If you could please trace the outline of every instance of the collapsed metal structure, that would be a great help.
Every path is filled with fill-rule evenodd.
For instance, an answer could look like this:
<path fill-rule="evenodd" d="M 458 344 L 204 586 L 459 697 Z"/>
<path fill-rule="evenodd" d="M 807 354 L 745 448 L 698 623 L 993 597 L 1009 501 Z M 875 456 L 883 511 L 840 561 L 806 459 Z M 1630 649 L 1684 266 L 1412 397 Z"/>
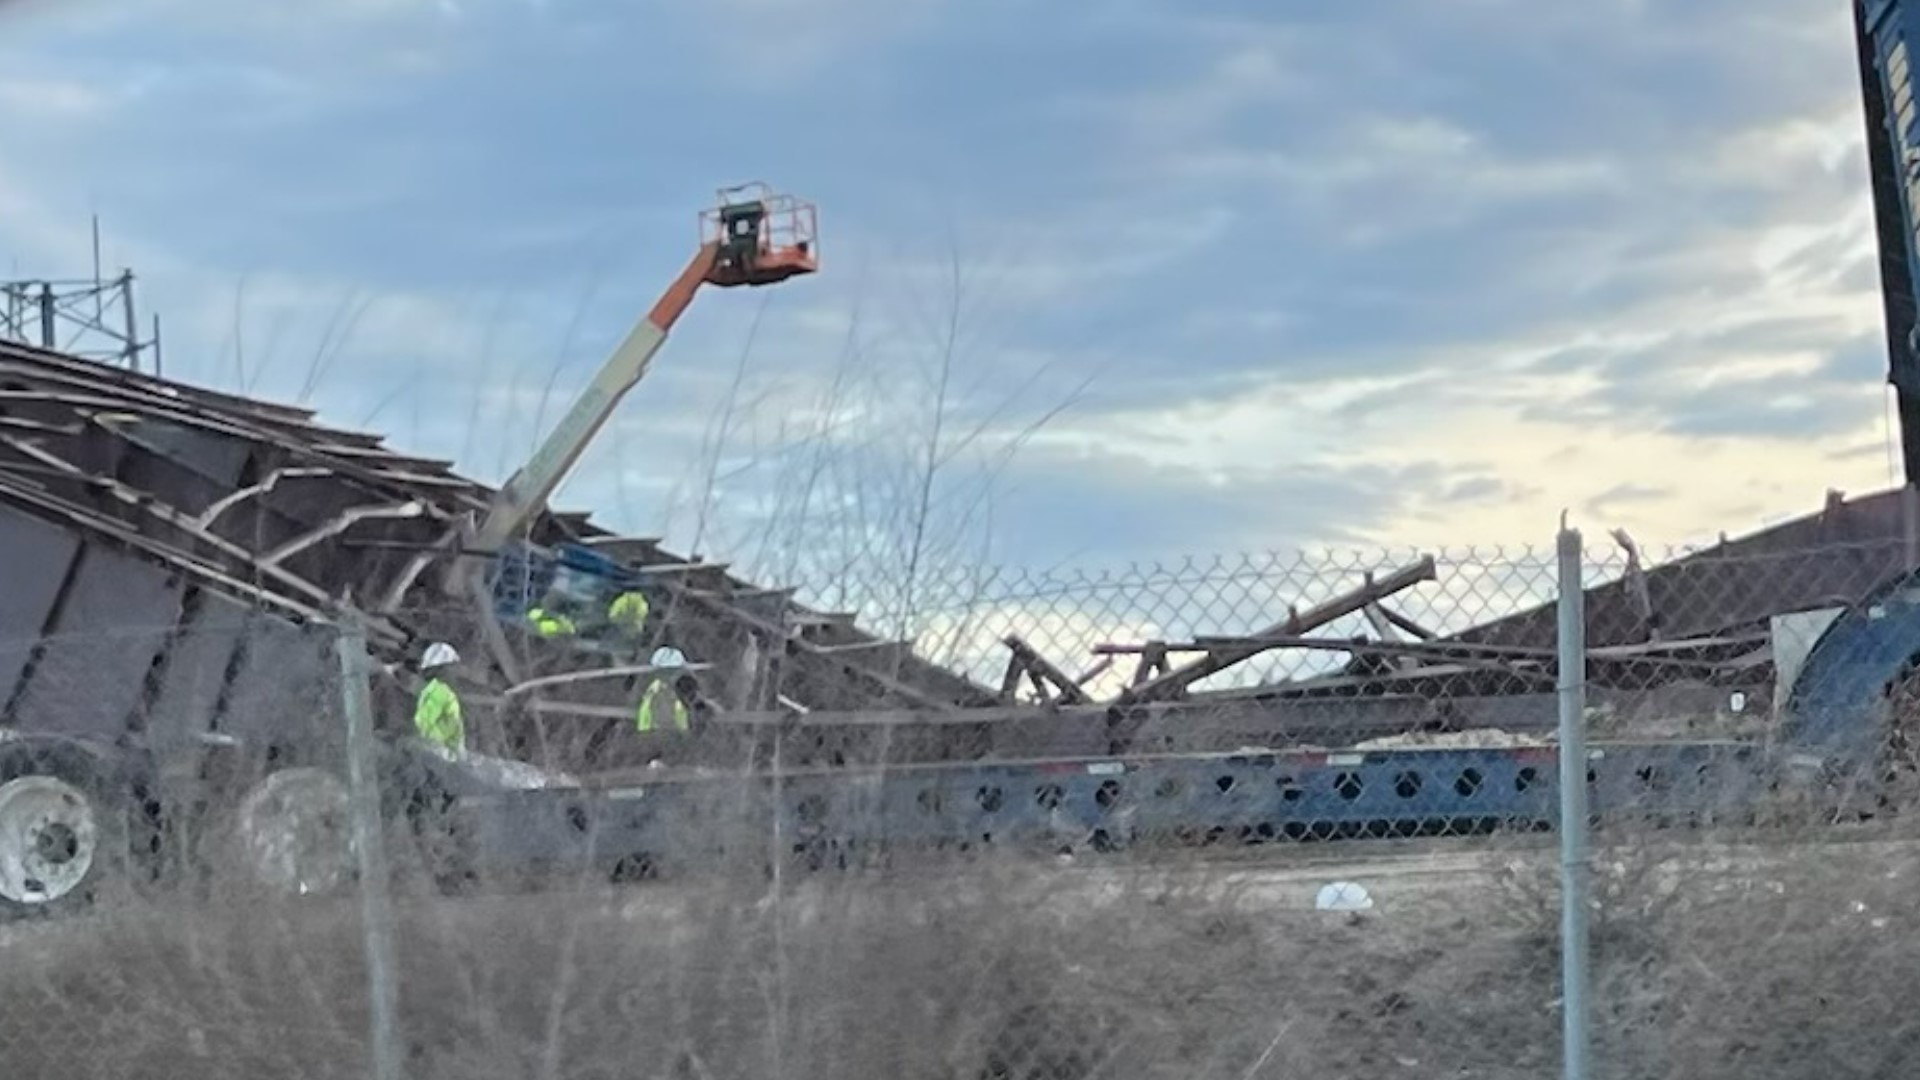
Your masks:
<path fill-rule="evenodd" d="M 424 570 L 433 560 L 489 559 L 503 553 L 450 550 L 460 520 L 486 509 L 491 491 L 450 471 L 449 463 L 395 453 L 374 436 L 317 424 L 310 412 L 203 390 L 27 347 L 0 343 L 0 541 L 15 585 L 0 604 L 0 633 L 21 645 L 0 676 L 14 705 L 32 702 L 34 678 L 59 665 L 58 652 L 90 639 L 113 637 L 124 677 L 128 692 L 100 703 L 92 717 L 10 715 L 11 722 L 87 735 L 168 723 L 168 699 L 136 700 L 150 668 L 170 669 L 174 661 L 161 655 L 169 642 L 226 640 L 237 648 L 247 637 L 220 632 L 242 618 L 324 623 L 344 601 L 366 613 L 371 644 L 387 661 L 405 664 L 426 635 L 473 638 L 490 612 L 452 610 Z M 992 693 L 854 629 L 850 615 L 817 612 L 793 602 L 791 591 L 756 587 L 714 565 L 676 557 L 651 540 L 615 536 L 575 514 L 546 514 L 500 580 L 522 586 L 555 572 L 553 560 L 528 554 L 558 547 L 591 555 L 640 578 L 665 601 L 678 638 L 696 642 L 702 655 L 725 657 L 757 634 L 781 641 L 779 697 L 806 708 L 955 707 L 991 701 Z M 717 697 L 739 695 L 737 657 L 710 666 Z M 533 643 L 518 643 L 531 671 L 541 660 Z M 206 721 L 217 730 L 232 727 L 223 713 Z"/>
<path fill-rule="evenodd" d="M 1008 638 L 1008 678 L 990 688 L 923 660 L 907 644 L 864 633 L 852 613 L 820 612 L 796 601 L 793 590 L 742 580 L 722 565 L 677 557 L 652 539 L 615 536 L 582 514 L 544 513 L 523 542 L 499 551 L 458 551 L 461 529 L 495 494 L 441 462 L 392 451 L 377 436 L 319 424 L 308 411 L 200 389 L 24 346 L 0 344 L 0 541 L 15 585 L 0 602 L 0 633 L 18 646 L 0 657 L 9 725 L 97 737 L 213 732 L 252 737 L 288 730 L 301 681 L 289 674 L 327 662 L 304 644 L 287 656 L 272 626 L 327 622 L 344 602 L 366 613 L 370 641 L 383 660 L 404 669 L 425 639 L 505 640 L 509 666 L 478 699 L 481 738 L 505 755 L 547 759 L 575 771 L 632 762 L 604 732 L 631 717 L 635 665 L 588 642 L 535 640 L 514 619 L 567 572 L 626 583 L 651 597 L 659 630 L 699 661 L 701 711 L 724 744 L 784 726 L 793 763 L 1006 759 L 1343 742 L 1418 729 L 1543 727 L 1551 721 L 1551 612 L 1526 612 L 1441 638 L 1421 629 L 1363 640 L 1313 635 L 1335 619 L 1361 612 L 1412 625 L 1383 602 L 1436 576 L 1431 558 L 1359 583 L 1351 592 L 1281 619 L 1258 636 L 1110 645 L 1107 654 L 1138 657 L 1136 678 L 1105 702 L 1017 637 Z M 1768 680 L 1765 621 L 1778 612 L 1852 602 L 1913 564 L 1899 493 L 1852 501 L 1599 588 L 1590 595 L 1596 687 L 1629 703 L 1662 684 L 1685 683 L 1666 702 Z M 1269 650 L 1306 648 L 1354 655 L 1341 673 L 1232 690 L 1193 691 L 1194 683 Z M 440 590 L 433 564 L 480 558 L 493 567 L 494 610 L 477 610 Z M 40 684 L 82 671 L 99 693 L 45 711 Z M 1175 667 L 1166 657 L 1183 649 L 1195 658 Z"/>

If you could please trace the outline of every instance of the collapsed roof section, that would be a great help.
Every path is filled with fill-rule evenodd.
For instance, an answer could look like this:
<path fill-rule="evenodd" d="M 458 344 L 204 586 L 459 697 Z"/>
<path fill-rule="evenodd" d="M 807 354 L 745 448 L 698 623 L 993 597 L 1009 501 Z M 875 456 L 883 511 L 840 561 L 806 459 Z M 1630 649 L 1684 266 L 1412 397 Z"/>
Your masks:
<path fill-rule="evenodd" d="M 1915 493 L 1903 488 L 1852 499 L 1832 490 L 1820 511 L 1694 551 L 1642 570 L 1635 552 L 1618 580 L 1588 590 L 1585 598 L 1589 647 L 1608 647 L 1705 637 L 1759 624 L 1778 614 L 1857 603 L 1872 590 L 1917 565 L 1912 544 L 1917 523 L 1907 521 Z M 1550 646 L 1556 637 L 1556 611 L 1547 605 L 1481 624 L 1456 636 L 1459 641 L 1493 645 Z"/>
<path fill-rule="evenodd" d="M 369 640 L 390 659 L 407 658 L 425 635 L 448 633 L 451 616 L 422 565 L 437 557 L 491 557 L 495 552 L 455 552 L 461 524 L 486 512 L 493 489 L 453 473 L 450 462 L 395 453 L 377 436 L 319 424 L 311 411 L 193 387 L 21 345 L 0 344 L 0 502 L 38 518 L 101 537 L 233 596 L 298 621 L 317 619 L 343 599 L 374 613 Z M 992 692 L 856 628 L 853 615 L 815 611 L 793 601 L 791 590 L 762 588 L 711 565 L 672 554 L 651 539 L 618 537 L 581 514 L 547 513 L 536 520 L 528 540 L 535 545 L 580 544 L 638 571 L 672 598 L 678 618 L 719 633 L 755 634 L 786 642 L 790 670 L 780 684 L 794 706 L 842 709 L 877 706 L 936 709 L 992 702 Z"/>
<path fill-rule="evenodd" d="M 1855 606 L 1918 565 L 1920 495 L 1898 488 L 1849 501 L 1834 491 L 1821 511 L 1694 551 L 1649 568 L 1624 532 L 1613 534 L 1627 556 L 1616 579 L 1585 590 L 1589 700 L 1612 709 L 1626 725 L 1684 714 L 1707 716 L 1729 709 L 1730 689 L 1778 693 L 1773 620 L 1777 616 Z M 1299 709 L 1311 702 L 1363 704 L 1376 711 L 1391 704 L 1426 703 L 1428 728 L 1499 727 L 1513 730 L 1550 729 L 1555 720 L 1557 609 L 1549 602 L 1442 637 L 1410 626 L 1412 639 L 1375 621 L 1377 635 L 1364 639 L 1304 635 L 1287 624 L 1249 637 L 1216 637 L 1160 648 L 1202 653 L 1187 669 L 1213 673 L 1271 650 L 1313 650 L 1351 656 L 1338 672 L 1208 693 L 1214 703 L 1259 701 Z M 1416 579 L 1405 571 L 1347 595 L 1351 606 L 1372 601 Z M 1806 641 L 1786 643 L 1797 656 L 1814 644 Z M 1788 633 L 1811 633 L 1809 622 Z"/>
<path fill-rule="evenodd" d="M 721 566 L 674 555 L 652 539 L 619 537 L 575 513 L 546 513 L 535 522 L 529 541 L 544 548 L 578 547 L 621 566 L 669 597 L 672 628 L 725 684 L 755 647 L 777 653 L 778 677 L 748 681 L 764 693 L 723 693 L 730 719 L 749 724 L 799 713 L 812 729 L 894 744 L 885 731 L 927 725 L 939 756 L 1120 752 L 1375 736 L 1424 727 L 1529 726 L 1551 716 L 1553 608 L 1543 606 L 1448 636 L 1362 642 L 1310 636 L 1327 620 L 1382 607 L 1380 602 L 1435 577 L 1433 561 L 1424 559 L 1283 620 L 1254 638 L 1208 638 L 1183 647 L 1202 658 L 1174 668 L 1150 646 L 1136 647 L 1143 674 L 1114 701 L 1097 701 L 1018 637 L 1009 637 L 1010 666 L 1000 688 L 985 687 L 858 629 L 852 614 L 815 611 L 794 601 L 792 590 L 746 583 Z M 205 390 L 24 346 L 0 345 L 0 505 L 154 564 L 215 595 L 296 623 L 322 620 L 341 599 L 372 613 L 369 640 L 389 659 L 410 658 L 426 636 L 450 635 L 475 622 L 422 568 L 438 558 L 491 558 L 500 553 L 454 550 L 495 492 L 452 471 L 450 462 L 395 453 L 378 436 L 317 424 L 311 411 Z M 1835 496 L 1825 510 L 1588 591 L 1589 637 L 1602 695 L 1611 670 L 1626 671 L 1654 658 L 1668 681 L 1754 680 L 1768 663 L 1754 636 L 1774 613 L 1852 602 L 1911 564 L 1903 502 L 1897 491 L 1848 502 Z M 1193 691 L 1199 681 L 1274 648 L 1349 652 L 1355 660 L 1338 674 L 1232 690 Z M 19 641 L 55 632 L 58 597 L 0 628 Z M 578 714 L 617 718 L 630 706 L 610 701 Z M 1016 693 L 1023 679 L 1040 693 Z"/>

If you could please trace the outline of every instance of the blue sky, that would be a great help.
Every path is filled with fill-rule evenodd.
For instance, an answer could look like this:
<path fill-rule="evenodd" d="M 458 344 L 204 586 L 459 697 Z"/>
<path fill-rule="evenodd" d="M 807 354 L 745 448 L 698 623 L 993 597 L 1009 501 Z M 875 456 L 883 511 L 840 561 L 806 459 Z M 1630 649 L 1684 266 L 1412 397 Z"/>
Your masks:
<path fill-rule="evenodd" d="M 40 0 L 0 21 L 0 256 L 26 276 L 84 271 L 88 213 L 104 215 L 108 260 L 140 272 L 143 302 L 165 317 L 169 375 L 294 401 L 497 481 L 692 252 L 695 214 L 720 184 L 762 177 L 821 205 L 825 272 L 776 290 L 705 294 L 561 500 L 620 527 L 811 579 L 858 560 L 1081 564 L 1304 545 L 1545 543 L 1563 506 L 1586 526 L 1675 543 L 1817 508 L 1826 487 L 1865 491 L 1889 482 L 1874 273 L 1847 0 L 1402 1 L 1391 5 L 1136 0 L 1070 5 L 1024 0 L 705 0 L 689 3 L 558 0 Z"/>

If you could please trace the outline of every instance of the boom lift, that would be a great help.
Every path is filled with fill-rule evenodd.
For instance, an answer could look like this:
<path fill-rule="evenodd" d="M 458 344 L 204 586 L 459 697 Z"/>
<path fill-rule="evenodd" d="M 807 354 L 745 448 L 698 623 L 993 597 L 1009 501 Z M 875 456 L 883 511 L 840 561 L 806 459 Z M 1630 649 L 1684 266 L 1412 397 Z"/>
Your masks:
<path fill-rule="evenodd" d="M 766 286 L 818 270 L 817 213 L 811 204 L 775 192 L 758 182 L 720 190 L 719 204 L 701 214 L 702 244 L 679 276 L 625 338 L 531 458 L 503 485 L 474 538 L 480 550 L 491 551 L 526 528 L 536 517 L 625 396 L 640 381 L 674 325 L 703 284 L 724 288 Z"/>
<path fill-rule="evenodd" d="M 673 327 L 703 285 L 727 288 L 767 286 L 818 271 L 817 212 L 813 204 L 774 192 L 766 183 L 756 182 L 720 190 L 717 205 L 700 214 L 701 244 L 685 268 L 628 334 L 531 457 L 499 490 L 483 519 L 460 544 L 461 550 L 494 554 L 529 528 L 623 399 L 643 377 Z M 450 593 L 467 595 L 480 611 L 480 628 L 489 650 L 511 680 L 518 677 L 512 654 L 492 617 L 487 565 L 455 560 L 445 580 Z"/>

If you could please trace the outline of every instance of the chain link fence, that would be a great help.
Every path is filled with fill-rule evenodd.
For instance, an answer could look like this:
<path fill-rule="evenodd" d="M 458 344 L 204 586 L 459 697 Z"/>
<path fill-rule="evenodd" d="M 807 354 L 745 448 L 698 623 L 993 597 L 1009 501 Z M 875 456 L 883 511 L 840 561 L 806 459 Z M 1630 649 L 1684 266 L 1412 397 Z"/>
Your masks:
<path fill-rule="evenodd" d="M 464 682 L 470 749 L 461 759 L 432 752 L 410 730 L 414 673 L 346 628 L 256 616 L 40 637 L 0 651 L 10 726 L 0 744 L 0 1060 L 5 1076 L 598 1077 L 1539 1077 L 1561 1069 L 1564 1002 L 1557 722 L 1563 693 L 1552 551 L 1245 558 L 1101 576 L 972 572 L 920 583 L 908 636 L 917 655 L 965 674 L 992 697 L 969 708 L 770 717 L 717 711 L 685 734 L 642 736 L 622 714 L 566 719 L 631 768 L 576 777 L 591 761 L 515 734 L 518 715 Z M 1920 621 L 1899 581 L 1913 561 L 1904 544 L 1655 553 L 1621 539 L 1585 553 L 1583 686 L 1591 847 L 1585 998 L 1593 1077 L 1884 1075 L 1909 1055 L 1914 1023 L 1902 1014 L 1916 908 L 1907 660 L 1920 653 Z M 826 730 L 859 729 L 889 751 L 831 756 Z"/>
<path fill-rule="evenodd" d="M 1175 661 L 1208 639 L 1271 636 L 1290 627 L 1293 636 L 1396 638 L 1450 634 L 1534 606 L 1550 604 L 1555 593 L 1553 556 L 1549 550 L 1487 548 L 1435 553 L 1419 551 L 1284 553 L 1225 556 L 1103 572 L 967 569 L 929 576 L 916 590 L 921 605 L 912 622 L 915 648 L 923 657 L 992 685 L 999 685 L 1011 636 L 1076 676 L 1098 669 L 1084 684 L 1096 697 L 1123 690 L 1143 645 L 1167 646 Z M 1347 660 L 1344 656 L 1298 649 L 1268 652 L 1191 684 L 1192 691 L 1224 690 L 1332 672 Z M 1365 603 L 1334 604 L 1379 582 L 1389 582 Z"/>

